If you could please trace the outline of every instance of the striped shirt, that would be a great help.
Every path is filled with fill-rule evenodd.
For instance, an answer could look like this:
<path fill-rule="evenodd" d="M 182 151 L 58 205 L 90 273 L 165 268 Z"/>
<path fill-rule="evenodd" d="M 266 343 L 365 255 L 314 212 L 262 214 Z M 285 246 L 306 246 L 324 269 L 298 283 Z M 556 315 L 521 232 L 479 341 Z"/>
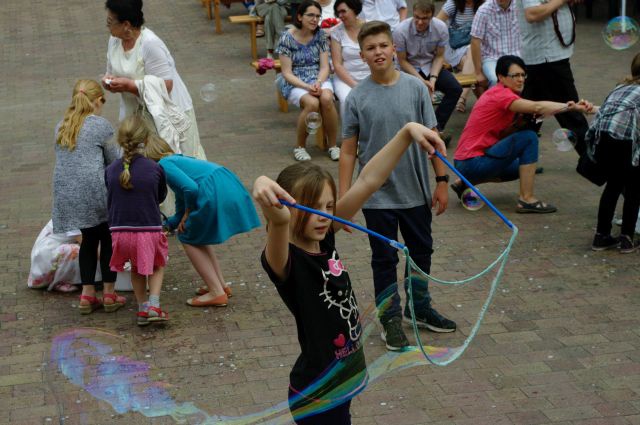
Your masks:
<path fill-rule="evenodd" d="M 598 143 L 602 133 L 606 133 L 613 139 L 626 141 L 629 140 L 633 143 L 631 161 L 633 166 L 640 166 L 640 86 L 636 84 L 628 84 L 626 85 L 620 85 L 609 94 L 598 111 L 590 127 L 585 136 L 585 140 L 588 148 L 587 151 L 590 157 L 594 159 L 596 147 Z"/>
<path fill-rule="evenodd" d="M 547 0 L 517 0 L 520 29 L 522 37 L 522 58 L 527 65 L 534 65 L 549 62 L 554 62 L 570 58 L 574 50 L 574 43 L 568 47 L 564 47 L 561 43 L 555 31 L 552 17 L 550 16 L 539 22 L 530 23 L 526 21 L 525 14 L 526 9 L 538 6 L 547 2 Z M 557 9 L 557 15 L 558 27 L 566 44 L 571 41 L 574 24 L 569 6 L 566 4 Z"/>
<path fill-rule="evenodd" d="M 443 5 L 442 10 L 448 15 L 449 25 L 460 27 L 472 23 L 474 18 L 474 11 L 473 7 L 465 6 L 464 12 L 457 11 L 454 0 L 446 0 L 445 4 Z"/>
<path fill-rule="evenodd" d="M 517 8 L 514 1 L 512 0 L 506 10 L 499 6 L 496 0 L 488 0 L 478 8 L 474 18 L 471 32 L 471 36 L 481 40 L 481 54 L 482 60 L 496 60 L 502 56 L 507 55 L 513 55 L 520 56 L 521 43 L 519 27 L 517 15 Z"/>

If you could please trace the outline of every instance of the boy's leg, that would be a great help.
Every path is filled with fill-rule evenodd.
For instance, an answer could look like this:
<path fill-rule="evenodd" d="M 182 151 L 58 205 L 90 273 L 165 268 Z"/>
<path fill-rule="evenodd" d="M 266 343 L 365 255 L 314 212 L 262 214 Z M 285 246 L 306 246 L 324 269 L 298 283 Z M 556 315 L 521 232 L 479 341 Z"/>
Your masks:
<path fill-rule="evenodd" d="M 404 240 L 409 250 L 412 259 L 423 272 L 430 273 L 432 249 L 431 223 L 432 217 L 431 211 L 428 205 L 401 210 L 397 210 L 400 230 Z M 431 299 L 428 289 L 428 283 L 424 276 L 415 275 L 420 277 L 419 281 L 412 281 L 414 311 L 419 325 L 435 332 L 452 332 L 456 330 L 456 323 L 440 315 L 431 305 Z M 405 308 L 404 317 L 411 318 L 408 304 Z M 409 288 L 405 279 L 405 291 Z"/>
<path fill-rule="evenodd" d="M 488 81 L 490 87 L 494 86 L 497 82 L 497 78 L 495 70 L 497 62 L 497 60 L 488 59 L 482 61 L 482 71 Z"/>
<path fill-rule="evenodd" d="M 392 318 L 401 316 L 400 297 L 396 286 L 397 280 L 397 269 L 398 259 L 397 250 L 386 243 L 375 237 L 369 236 L 369 241 L 372 253 L 371 265 L 373 273 L 374 288 L 376 297 L 376 303 L 379 308 L 378 317 L 383 324 Z M 362 209 L 365 219 L 367 228 L 393 240 L 397 239 L 398 219 L 394 210 L 379 209 Z M 382 300 L 380 297 L 390 296 L 383 309 L 380 309 Z"/>
<path fill-rule="evenodd" d="M 442 69 L 439 74 L 435 85 L 435 89 L 444 93 L 444 96 L 440 104 L 436 109 L 435 114 L 438 126 L 438 130 L 443 131 L 449 119 L 455 108 L 456 104 L 462 93 L 462 88 L 452 73 L 447 70 Z"/>

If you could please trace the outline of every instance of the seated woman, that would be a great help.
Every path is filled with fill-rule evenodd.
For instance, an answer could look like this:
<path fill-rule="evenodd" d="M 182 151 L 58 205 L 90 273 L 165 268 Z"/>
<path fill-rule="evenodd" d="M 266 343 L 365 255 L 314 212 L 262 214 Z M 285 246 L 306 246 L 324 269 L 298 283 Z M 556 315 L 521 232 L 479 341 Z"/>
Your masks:
<path fill-rule="evenodd" d="M 638 108 L 640 101 L 640 54 L 636 54 L 631 65 L 631 76 L 618 86 L 609 94 L 600 108 L 586 135 L 587 154 L 603 169 L 607 177 L 607 182 L 599 203 L 597 227 L 592 246 L 593 251 L 599 251 L 620 246 L 620 253 L 631 253 L 639 247 L 638 241 L 634 242 L 634 229 L 640 208 L 640 145 L 640 112 Z M 611 235 L 613 217 L 618 199 L 624 193 L 624 199 L 620 238 Z"/>
<path fill-rule="evenodd" d="M 334 89 L 340 103 L 341 114 L 342 116 L 346 97 L 354 86 L 370 75 L 370 69 L 360 56 L 360 48 L 356 37 L 365 21 L 357 17 L 362 11 L 362 3 L 358 0 L 336 0 L 334 7 L 335 15 L 340 18 L 342 22 L 334 27 L 331 33 L 331 55 L 335 74 L 333 80 Z"/>
<path fill-rule="evenodd" d="M 282 73 L 278 75 L 276 82 L 282 95 L 290 103 L 303 109 L 297 121 L 297 145 L 294 149 L 294 158 L 299 161 L 306 161 L 312 159 L 305 148 L 306 140 L 308 134 L 305 119 L 310 112 L 319 112 L 322 117 L 325 135 L 328 139 L 328 152 L 331 159 L 335 161 L 339 160 L 340 150 L 336 145 L 338 118 L 333 99 L 333 87 L 329 79 L 328 45 L 325 32 L 320 30 L 319 23 L 321 15 L 321 6 L 315 0 L 305 0 L 300 5 L 297 12 L 294 27 L 284 32 L 280 40 L 276 51 L 279 55 Z"/>
<path fill-rule="evenodd" d="M 474 185 L 486 182 L 500 182 L 520 180 L 519 198 L 517 204 L 516 213 L 551 213 L 556 211 L 556 207 L 542 202 L 534 196 L 534 180 L 538 155 L 538 138 L 533 130 L 521 130 L 517 125 L 515 131 L 507 135 L 509 130 L 513 125 L 516 114 L 529 114 L 535 116 L 546 116 L 567 111 L 591 112 L 593 105 L 586 101 L 562 103 L 547 101 L 535 102 L 523 99 L 519 95 L 523 90 L 526 77 L 526 67 L 522 59 L 516 56 L 507 55 L 499 58 L 496 67 L 496 72 L 499 82 L 480 97 L 472 110 L 458 143 L 454 158 L 455 167 Z M 459 198 L 466 186 L 458 179 L 452 186 Z"/>
<path fill-rule="evenodd" d="M 469 43 L 453 48 L 451 44 L 454 41 L 450 38 L 449 43 L 445 48 L 445 59 L 453 68 L 457 68 L 464 74 L 475 74 L 474 67 L 470 49 L 470 32 L 473 19 L 477 10 L 484 0 L 447 0 L 436 17 L 449 25 L 451 35 L 451 28 L 456 28 L 460 31 L 465 31 L 469 36 Z M 465 112 L 466 108 L 466 101 L 471 88 L 463 88 L 462 93 L 457 103 L 456 108 L 459 112 Z"/>

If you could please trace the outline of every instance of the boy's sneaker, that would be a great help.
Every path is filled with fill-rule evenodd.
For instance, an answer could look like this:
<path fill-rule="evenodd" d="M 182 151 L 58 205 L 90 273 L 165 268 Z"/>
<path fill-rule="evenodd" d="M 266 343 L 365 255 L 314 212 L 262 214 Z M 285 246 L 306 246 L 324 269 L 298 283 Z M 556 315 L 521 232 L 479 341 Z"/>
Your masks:
<path fill-rule="evenodd" d="M 417 326 L 421 328 L 425 328 L 434 332 L 443 333 L 453 332 L 456 330 L 457 326 L 455 322 L 446 318 L 440 314 L 434 309 L 430 307 L 423 312 L 415 312 Z M 404 317 L 404 321 L 411 324 L 412 322 L 410 311 L 405 308 Z"/>
<path fill-rule="evenodd" d="M 605 235 L 596 233 L 591 247 L 593 251 L 601 251 L 617 247 L 620 243 L 620 239 L 610 235 Z"/>
<path fill-rule="evenodd" d="M 328 152 L 330 157 L 332 161 L 338 161 L 340 157 L 340 148 L 336 146 L 328 149 Z"/>
<path fill-rule="evenodd" d="M 394 317 L 382 324 L 383 330 L 381 334 L 381 338 L 386 344 L 386 348 L 391 351 L 398 351 L 410 345 L 408 340 L 402 328 L 402 319 L 399 317 Z"/>
<path fill-rule="evenodd" d="M 640 241 L 635 241 L 630 237 L 626 235 L 621 235 L 619 239 L 620 243 L 620 253 L 626 254 L 634 252 L 640 245 Z"/>

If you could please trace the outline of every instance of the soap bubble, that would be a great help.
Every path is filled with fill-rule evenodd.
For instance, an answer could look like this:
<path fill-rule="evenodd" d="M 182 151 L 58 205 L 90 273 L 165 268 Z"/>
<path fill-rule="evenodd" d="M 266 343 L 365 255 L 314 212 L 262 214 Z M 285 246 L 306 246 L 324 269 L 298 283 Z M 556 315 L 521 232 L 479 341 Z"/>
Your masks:
<path fill-rule="evenodd" d="M 627 16 L 619 16 L 610 20 L 602 31 L 603 38 L 606 44 L 613 49 L 618 50 L 623 50 L 629 48 L 637 42 L 640 37 L 640 27 L 637 21 Z"/>
<path fill-rule="evenodd" d="M 215 101 L 217 97 L 217 93 L 215 84 L 211 83 L 207 83 L 202 86 L 200 90 L 200 96 L 202 100 L 208 103 Z"/>
<path fill-rule="evenodd" d="M 574 133 L 567 129 L 561 128 L 556 130 L 555 130 L 552 136 L 552 140 L 556 147 L 558 151 L 565 152 L 571 151 L 574 147 L 576 143 L 576 137 Z"/>
<path fill-rule="evenodd" d="M 460 199 L 464 208 L 470 211 L 476 211 L 482 208 L 485 204 L 483 200 L 470 188 L 466 188 L 463 192 Z"/>
<path fill-rule="evenodd" d="M 316 112 L 311 112 L 306 116 L 305 121 L 307 129 L 307 133 L 310 134 L 314 134 L 316 133 L 318 128 L 322 125 L 322 118 L 320 114 Z"/>

